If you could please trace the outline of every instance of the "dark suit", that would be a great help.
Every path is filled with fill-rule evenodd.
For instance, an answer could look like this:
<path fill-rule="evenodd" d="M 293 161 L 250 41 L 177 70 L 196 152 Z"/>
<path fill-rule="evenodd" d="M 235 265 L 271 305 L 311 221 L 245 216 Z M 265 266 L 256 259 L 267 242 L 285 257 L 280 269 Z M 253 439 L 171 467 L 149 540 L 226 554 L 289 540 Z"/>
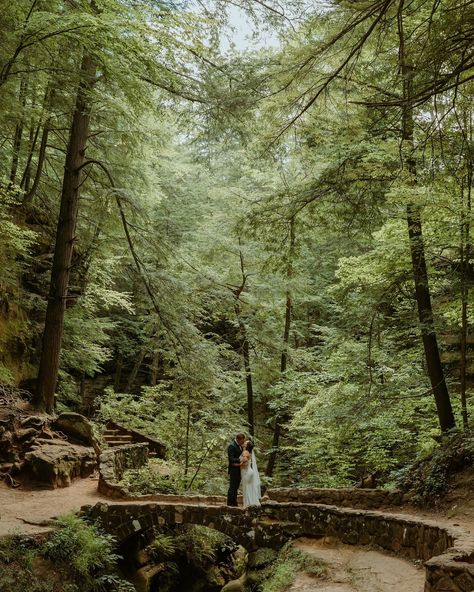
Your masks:
<path fill-rule="evenodd" d="M 238 506 L 237 499 L 237 494 L 241 479 L 240 466 L 233 466 L 240 464 L 240 457 L 242 450 L 234 439 L 228 446 L 227 450 L 228 456 L 229 487 L 227 497 L 227 506 Z"/>

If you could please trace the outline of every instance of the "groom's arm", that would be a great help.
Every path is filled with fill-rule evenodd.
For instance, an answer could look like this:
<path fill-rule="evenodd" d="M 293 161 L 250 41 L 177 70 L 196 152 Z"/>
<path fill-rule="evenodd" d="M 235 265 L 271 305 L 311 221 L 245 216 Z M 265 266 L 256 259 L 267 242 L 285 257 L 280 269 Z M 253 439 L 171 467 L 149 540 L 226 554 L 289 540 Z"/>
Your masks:
<path fill-rule="evenodd" d="M 238 456 L 236 456 L 237 452 L 236 447 L 231 444 L 230 444 L 227 451 L 228 453 L 228 457 L 229 465 L 232 466 L 240 466 L 240 450 Z"/>

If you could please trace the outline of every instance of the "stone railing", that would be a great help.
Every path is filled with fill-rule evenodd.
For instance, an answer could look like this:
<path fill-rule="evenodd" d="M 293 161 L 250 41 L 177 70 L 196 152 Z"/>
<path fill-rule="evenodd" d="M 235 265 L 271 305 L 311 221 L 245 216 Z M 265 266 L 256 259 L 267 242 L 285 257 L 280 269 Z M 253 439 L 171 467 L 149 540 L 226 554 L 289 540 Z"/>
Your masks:
<path fill-rule="evenodd" d="M 84 507 L 83 512 L 93 518 L 100 518 L 104 529 L 118 538 L 119 542 L 159 526 L 181 524 L 200 524 L 223 532 L 251 551 L 259 547 L 279 547 L 289 539 L 302 536 L 333 536 L 348 544 L 374 545 L 408 559 L 425 561 L 426 573 L 425 592 L 472 592 L 474 588 L 474 537 L 466 530 L 406 515 L 314 504 L 266 502 L 260 507 L 253 507 L 246 510 L 222 506 L 186 503 L 182 500 L 175 504 L 157 502 L 136 504 L 131 503 L 109 504 L 100 503 L 93 507 Z"/>
<path fill-rule="evenodd" d="M 327 489 L 323 488 L 276 488 L 267 490 L 266 495 L 272 500 L 280 502 L 292 502 L 335 505 L 339 507 L 348 507 L 366 509 L 373 509 L 394 506 L 399 506 L 408 501 L 407 496 L 398 490 L 350 488 Z"/>
<path fill-rule="evenodd" d="M 186 504 L 202 504 L 223 505 L 227 502 L 225 496 L 183 495 L 158 493 L 154 494 L 132 494 L 125 488 L 119 485 L 124 473 L 128 469 L 138 469 L 148 464 L 148 443 L 137 443 L 113 447 L 106 450 L 99 456 L 99 481 L 98 488 L 99 492 L 108 497 L 116 499 L 120 498 L 135 501 L 160 502 Z M 240 502 L 242 501 L 239 495 Z"/>
<path fill-rule="evenodd" d="M 99 492 L 107 496 L 115 498 L 127 498 L 131 496 L 125 488 L 120 486 L 119 483 L 126 469 L 137 469 L 143 467 L 148 461 L 148 446 L 145 442 L 114 447 L 107 450 L 102 453 L 99 458 L 99 482 L 98 486 Z"/>
<path fill-rule="evenodd" d="M 110 532 L 120 540 L 156 525 L 189 523 L 205 525 L 225 533 L 250 549 L 257 546 L 281 546 L 285 541 L 298 536 L 333 536 L 348 544 L 374 545 L 408 559 L 425 561 L 426 577 L 424 592 L 474 592 L 474 536 L 462 528 L 396 513 L 392 509 L 406 501 L 402 493 L 397 491 L 360 489 L 302 489 L 282 488 L 267 491 L 268 500 L 261 507 L 244 510 L 225 506 L 225 497 L 215 496 L 155 494 L 150 495 L 132 496 L 118 484 L 125 469 L 142 467 L 147 461 L 147 444 L 134 444 L 111 449 L 100 456 L 99 491 L 111 497 L 126 499 L 129 503 L 99 505 L 87 511 L 92 518 L 99 514 Z M 140 505 L 134 505 L 132 501 L 141 501 Z M 388 511 L 374 511 L 378 507 Z"/>

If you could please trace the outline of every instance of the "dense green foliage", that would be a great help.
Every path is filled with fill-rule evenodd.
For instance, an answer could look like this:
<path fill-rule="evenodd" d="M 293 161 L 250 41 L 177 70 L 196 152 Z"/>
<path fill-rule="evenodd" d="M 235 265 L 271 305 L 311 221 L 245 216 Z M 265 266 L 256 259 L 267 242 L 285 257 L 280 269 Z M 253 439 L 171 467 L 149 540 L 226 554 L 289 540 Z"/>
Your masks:
<path fill-rule="evenodd" d="M 238 546 L 226 536 L 209 528 L 195 525 L 184 525 L 168 532 L 157 533 L 151 544 L 146 547 L 146 552 L 151 561 L 164 567 L 163 572 L 159 574 L 154 584 L 161 590 L 190 589 L 219 589 L 223 582 L 223 575 L 228 579 L 235 575 L 232 565 L 231 556 Z"/>
<path fill-rule="evenodd" d="M 64 164 L 79 96 L 91 111 L 85 160 L 81 168 L 80 196 L 68 282 L 58 384 L 57 410 L 68 408 L 133 425 L 166 442 L 172 460 L 182 466 L 178 489 L 195 478 L 208 491 L 225 487 L 225 441 L 237 430 L 254 428 L 262 470 L 273 445 L 278 455 L 272 482 L 332 486 L 353 484 L 369 473 L 390 484 L 405 465 L 432 450 L 438 432 L 454 423 L 433 399 L 446 380 L 445 402 L 451 402 L 458 430 L 466 426 L 472 411 L 472 324 L 471 197 L 473 174 L 472 4 L 468 0 L 329 2 L 320 8 L 297 1 L 286 3 L 292 24 L 261 3 L 241 2 L 256 25 L 282 35 L 278 46 L 223 52 L 219 39 L 225 29 L 227 2 L 207 2 L 205 11 L 187 3 L 106 0 L 63 5 L 52 0 L 20 1 L 6 6 L 0 17 L 0 178 L 0 382 L 33 389 L 39 363 L 60 204 L 64 194 Z M 423 345 L 421 337 L 436 337 L 441 354 L 441 381 L 432 369 L 434 347 Z M 142 472 L 138 489 L 169 486 Z M 93 80 L 83 73 L 85 57 L 94 63 Z M 429 287 L 429 305 L 420 298 L 420 289 Z M 416 219 L 421 235 L 410 236 Z M 426 279 L 421 272 L 420 259 L 426 260 Z"/>
<path fill-rule="evenodd" d="M 276 557 L 266 565 L 265 558 L 254 558 L 253 564 L 256 568 L 260 562 L 260 569 L 249 570 L 249 585 L 251 590 L 257 589 L 262 592 L 283 592 L 289 588 L 294 581 L 298 573 L 303 572 L 313 576 L 323 576 L 326 572 L 326 566 L 321 560 L 311 557 L 294 546 L 289 542 L 283 546 Z M 264 549 L 257 552 L 261 554 Z"/>
<path fill-rule="evenodd" d="M 434 506 L 443 501 L 443 497 L 455 484 L 457 474 L 472 468 L 474 461 L 474 434 L 471 430 L 464 433 L 444 437 L 437 448 L 433 452 L 412 465 L 401 470 L 397 484 L 401 489 L 409 492 L 415 504 Z"/>
<path fill-rule="evenodd" d="M 102 533 L 98 527 L 89 525 L 72 514 L 59 519 L 54 531 L 45 542 L 25 535 L 14 535 L 2 538 L 0 542 L 0 589 L 5 592 L 28 589 L 37 592 L 130 592 L 134 590 L 133 586 L 119 577 L 116 567 L 118 557 L 114 551 L 114 541 L 110 536 Z"/>

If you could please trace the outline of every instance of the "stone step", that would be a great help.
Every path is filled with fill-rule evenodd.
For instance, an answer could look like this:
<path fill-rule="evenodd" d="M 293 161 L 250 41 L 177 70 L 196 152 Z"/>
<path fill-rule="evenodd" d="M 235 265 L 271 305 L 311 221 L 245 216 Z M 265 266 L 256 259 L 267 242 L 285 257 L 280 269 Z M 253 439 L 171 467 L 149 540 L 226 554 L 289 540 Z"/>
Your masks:
<path fill-rule="evenodd" d="M 105 435 L 105 439 L 106 441 L 113 440 L 131 441 L 135 441 L 133 435 L 127 434 L 115 434 L 117 435 L 112 435 L 108 437 L 106 436 Z"/>
<path fill-rule="evenodd" d="M 106 440 L 108 447 L 121 446 L 127 444 L 134 443 L 132 439 L 132 441 L 114 440 L 108 440 L 107 442 Z"/>

